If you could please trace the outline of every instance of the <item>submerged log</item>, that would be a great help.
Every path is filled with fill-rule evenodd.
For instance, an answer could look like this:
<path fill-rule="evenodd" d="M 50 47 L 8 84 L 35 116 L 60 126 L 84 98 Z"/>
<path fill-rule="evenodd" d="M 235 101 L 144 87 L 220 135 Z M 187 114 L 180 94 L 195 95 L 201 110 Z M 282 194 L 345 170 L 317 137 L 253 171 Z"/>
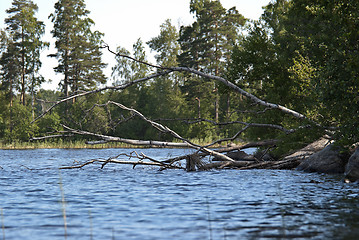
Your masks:
<path fill-rule="evenodd" d="M 255 169 L 294 169 L 305 159 L 323 147 L 328 141 L 327 139 L 320 139 L 320 140 L 280 160 L 276 161 L 270 160 L 265 162 L 264 158 L 253 157 L 249 157 L 250 160 L 232 160 L 232 156 L 229 156 L 229 161 L 224 158 L 218 159 L 216 156 L 211 160 L 206 157 L 211 156 L 211 151 L 203 150 L 199 150 L 194 153 L 159 161 L 143 154 L 144 153 L 139 154 L 135 151 L 129 154 L 119 154 L 118 156 L 112 157 L 106 160 L 101 159 L 91 160 L 82 164 L 59 168 L 62 169 L 73 169 L 80 168 L 93 163 L 102 163 L 101 169 L 102 168 L 109 163 L 133 165 L 133 167 L 140 165 L 155 166 L 160 168 L 160 170 L 169 169 L 183 169 L 187 171 L 202 171 L 214 169 L 236 169 L 240 170 Z M 268 141 L 263 141 L 234 146 L 218 149 L 214 152 L 221 154 L 222 153 L 238 153 L 238 150 L 251 147 L 266 146 L 273 147 L 279 140 L 270 140 Z M 119 160 L 120 155 L 130 158 L 137 158 L 138 161 Z M 181 167 L 180 161 L 186 161 L 186 167 Z"/>

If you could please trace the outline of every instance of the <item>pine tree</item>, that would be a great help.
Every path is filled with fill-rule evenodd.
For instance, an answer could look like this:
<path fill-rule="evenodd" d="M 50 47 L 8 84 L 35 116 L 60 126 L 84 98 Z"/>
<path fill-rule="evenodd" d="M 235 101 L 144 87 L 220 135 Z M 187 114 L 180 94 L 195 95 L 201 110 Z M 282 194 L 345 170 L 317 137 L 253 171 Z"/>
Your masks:
<path fill-rule="evenodd" d="M 38 75 L 38 72 L 41 66 L 40 55 L 40 51 L 49 44 L 40 40 L 43 35 L 45 30 L 45 25 L 35 17 L 35 14 L 38 9 L 37 5 L 30 0 L 14 0 L 12 3 L 12 7 L 6 11 L 10 16 L 4 20 L 7 26 L 6 29 L 11 40 L 8 43 L 8 51 L 3 57 L 3 62 L 7 58 L 11 61 L 7 65 L 5 62 L 5 68 L 12 69 L 12 75 L 6 78 L 9 83 L 11 82 L 10 87 L 11 89 L 13 84 L 16 84 L 21 94 L 20 100 L 23 105 L 25 105 L 25 94 L 28 89 L 32 90 L 43 82 L 43 78 Z M 19 79 L 18 83 L 15 81 Z"/>
<path fill-rule="evenodd" d="M 221 4 L 220 1 L 204 0 L 191 0 L 190 5 L 190 9 L 191 13 L 195 14 L 196 21 L 190 26 L 181 27 L 179 40 L 182 52 L 179 56 L 180 65 L 194 68 L 205 72 L 211 74 L 219 76 L 224 76 L 226 63 L 229 61 L 231 50 L 239 36 L 239 29 L 245 22 L 244 17 L 233 7 L 227 11 Z M 198 99 L 198 103 L 202 102 L 201 106 L 208 117 L 208 112 L 214 112 L 213 117 L 217 122 L 219 119 L 219 104 L 218 85 L 210 82 L 203 82 L 199 79 L 185 82 L 184 90 L 191 94 L 187 95 L 192 99 Z M 211 111 L 209 105 L 214 103 L 214 111 Z"/>
<path fill-rule="evenodd" d="M 76 1 L 74 0 L 59 0 L 55 5 L 55 12 L 49 16 L 54 24 L 54 28 L 51 32 L 56 40 L 55 45 L 58 53 L 49 55 L 58 59 L 58 65 L 55 69 L 55 71 L 64 75 L 64 79 L 60 83 L 64 96 L 69 96 L 70 92 L 75 93 L 80 90 L 87 90 L 92 89 L 101 83 L 105 83 L 106 79 L 102 69 L 106 66 L 101 59 L 102 53 L 100 47 L 103 34 L 97 31 L 92 31 L 91 28 L 94 24 L 94 21 L 88 17 L 89 12 L 83 0 Z"/>
<path fill-rule="evenodd" d="M 13 105 L 13 98 L 19 82 L 20 76 L 18 73 L 20 72 L 20 66 L 17 58 L 15 57 L 18 53 L 14 44 L 5 31 L 1 31 L 1 56 L 0 60 L 1 72 L 1 90 L 5 92 L 5 96 L 8 101 L 10 107 L 14 106 Z"/>

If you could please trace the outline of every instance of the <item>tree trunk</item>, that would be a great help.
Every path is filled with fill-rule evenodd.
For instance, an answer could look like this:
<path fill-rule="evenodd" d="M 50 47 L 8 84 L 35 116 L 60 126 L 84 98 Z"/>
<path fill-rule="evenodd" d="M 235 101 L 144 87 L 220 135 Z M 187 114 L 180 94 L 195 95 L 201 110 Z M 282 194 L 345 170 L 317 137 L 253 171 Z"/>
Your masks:
<path fill-rule="evenodd" d="M 214 106 L 215 104 L 215 122 L 218 122 L 219 120 L 219 97 L 216 93 L 215 101 Z"/>
<path fill-rule="evenodd" d="M 22 104 L 24 105 L 26 104 L 25 99 L 25 76 L 26 72 L 25 67 L 25 57 L 24 38 L 24 33 L 22 28 L 22 45 L 21 56 L 22 60 L 21 65 L 21 97 L 20 99 Z"/>
<path fill-rule="evenodd" d="M 201 106 L 200 99 L 197 97 L 194 99 L 198 101 L 198 119 L 202 118 L 201 117 Z"/>
<path fill-rule="evenodd" d="M 228 121 L 230 118 L 230 93 L 228 93 L 227 96 L 227 102 L 226 117 Z"/>

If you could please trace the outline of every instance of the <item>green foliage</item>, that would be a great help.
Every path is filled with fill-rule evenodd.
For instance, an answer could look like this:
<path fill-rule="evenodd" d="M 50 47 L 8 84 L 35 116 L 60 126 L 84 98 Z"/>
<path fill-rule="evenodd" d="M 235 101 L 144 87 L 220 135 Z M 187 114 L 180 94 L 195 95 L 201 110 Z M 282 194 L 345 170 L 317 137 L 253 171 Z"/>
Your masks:
<path fill-rule="evenodd" d="M 65 96 L 69 96 L 69 91 L 76 93 L 77 91 L 94 89 L 97 85 L 107 82 L 102 70 L 106 66 L 101 59 L 102 53 L 100 49 L 103 34 L 97 31 L 92 31 L 91 28 L 94 24 L 93 20 L 87 16 L 89 13 L 83 0 L 59 0 L 55 5 L 55 12 L 49 16 L 54 24 L 54 28 L 51 32 L 56 40 L 55 46 L 58 52 L 49 56 L 57 58 L 59 63 L 55 70 L 56 72 L 64 74 L 64 79 L 61 81 L 62 91 Z"/>
<path fill-rule="evenodd" d="M 170 67 L 177 66 L 177 58 L 180 52 L 180 46 L 178 42 L 179 35 L 177 30 L 168 18 L 160 27 L 160 32 L 159 36 L 153 38 L 147 43 L 151 49 L 157 52 L 155 56 L 157 63 L 162 66 L 166 67 Z"/>
<path fill-rule="evenodd" d="M 305 5 L 297 1 L 293 1 L 293 5 L 288 15 L 288 33 L 297 35 L 298 41 L 306 47 L 300 50 L 302 54 L 312 60 L 317 71 L 317 75 L 313 78 L 322 106 L 319 111 L 324 117 L 323 122 L 339 128 L 337 132 L 336 139 L 351 143 L 359 141 L 359 121 L 357 117 L 352 116 L 359 116 L 358 99 L 359 88 L 358 81 L 358 73 L 359 69 L 358 58 L 359 45 L 358 44 L 359 34 L 357 26 L 359 26 L 359 3 L 356 1 L 346 0 L 344 1 L 308 1 Z M 305 26 L 296 24 L 293 26 L 294 19 L 298 20 L 299 16 L 301 21 L 306 21 L 310 23 Z"/>
<path fill-rule="evenodd" d="M 0 115 L 0 139 L 1 139 L 3 138 L 5 134 L 6 126 L 5 121 L 2 115 Z"/>
<path fill-rule="evenodd" d="M 61 123 L 76 128 L 102 134 L 109 134 L 126 138 L 172 140 L 172 136 L 161 133 L 132 113 L 106 103 L 111 100 L 135 109 L 150 119 L 164 124 L 186 138 L 209 142 L 216 138 L 233 136 L 245 126 L 241 123 L 216 125 L 202 120 L 207 119 L 218 123 L 235 121 L 278 125 L 288 130 L 297 129 L 294 133 L 288 134 L 273 128 L 253 127 L 239 136 L 247 140 L 260 140 L 274 138 L 283 139 L 282 148 L 274 150 L 277 156 L 300 147 L 324 134 L 324 128 L 318 127 L 310 121 L 298 120 L 281 112 L 254 105 L 244 97 L 231 91 L 223 84 L 190 74 L 174 72 L 168 75 L 135 84 L 123 90 L 103 92 L 75 99 L 60 105 L 34 124 L 30 124 L 33 118 L 32 111 L 39 116 L 62 96 L 68 96 L 84 90 L 91 90 L 106 82 L 103 72 L 102 54 L 100 50 L 103 34 L 92 30 L 94 23 L 89 17 L 84 1 L 60 0 L 55 4 L 55 12 L 49 16 L 54 24 L 52 33 L 56 41 L 57 53 L 50 55 L 57 58 L 58 64 L 54 71 L 63 74 L 61 92 L 38 90 L 39 86 L 44 80 L 38 73 L 41 63 L 39 59 L 40 52 L 47 44 L 41 41 L 45 26 L 33 16 L 38 8 L 32 1 L 17 0 L 7 12 L 10 16 L 6 19 L 7 29 L 0 32 L 0 137 L 9 141 L 19 140 L 25 141 L 35 134 L 45 134 L 52 131 L 62 131 Z M 359 2 L 352 0 L 337 1 L 321 0 L 276 0 L 267 5 L 259 21 L 248 22 L 235 8 L 225 9 L 219 1 L 203 0 L 190 0 L 190 10 L 195 19 L 192 25 L 180 27 L 179 32 L 168 19 L 160 27 L 160 34 L 146 43 L 155 54 L 157 65 L 168 67 L 184 66 L 226 78 L 248 92 L 266 101 L 279 104 L 304 114 L 321 125 L 332 127 L 330 133 L 342 144 L 350 144 L 359 140 L 359 85 L 358 80 L 359 58 L 358 50 Z M 116 62 L 112 69 L 113 85 L 119 85 L 143 78 L 156 71 L 146 65 L 117 55 Z M 127 55 L 144 62 L 147 58 L 144 43 L 138 38 L 130 52 L 119 46 L 116 51 L 122 55 Z M 25 93 L 31 92 L 34 100 L 31 107 L 26 103 Z M 246 32 L 242 35 L 243 26 L 247 21 Z"/>
<path fill-rule="evenodd" d="M 358 31 L 353 27 L 359 24 L 358 20 L 359 4 L 355 1 L 341 1 L 277 0 L 266 6 L 265 11 L 260 20 L 250 25 L 246 36 L 232 52 L 232 59 L 228 67 L 228 74 L 231 80 L 236 82 L 243 88 L 261 98 L 271 102 L 280 104 L 300 112 L 324 126 L 331 126 L 337 128 L 333 135 L 337 141 L 348 144 L 358 141 L 359 126 L 357 117 L 359 112 L 358 107 L 358 60 Z M 260 130 L 251 130 L 247 136 L 277 137 L 296 142 L 307 142 L 323 133 L 323 129 L 313 130 L 314 126 L 310 128 L 302 128 L 299 133 L 283 136 L 280 132 L 272 131 L 266 134 Z M 290 129 L 309 124 L 272 111 L 268 111 L 263 114 L 251 116 L 250 120 L 254 122 L 278 124 Z"/>
<path fill-rule="evenodd" d="M 116 56 L 116 65 L 112 69 L 112 74 L 114 81 L 115 79 L 114 85 L 120 84 L 139 79 L 145 77 L 149 72 L 149 67 L 146 65 L 129 59 L 122 56 Z M 148 60 L 146 54 L 141 37 L 133 44 L 133 55 L 132 57 L 138 60 L 144 62 Z M 131 53 L 126 49 L 119 46 L 117 49 L 118 54 L 129 56 L 131 57 Z"/>
<path fill-rule="evenodd" d="M 15 88 L 21 92 L 21 101 L 24 106 L 25 104 L 25 93 L 29 91 L 33 92 L 44 80 L 38 73 L 41 66 L 40 53 L 43 48 L 50 44 L 42 41 L 41 38 L 45 32 L 45 25 L 35 17 L 35 13 L 38 9 L 37 5 L 30 0 L 17 0 L 12 2 L 12 7 L 5 11 L 9 14 L 9 17 L 5 19 L 6 29 L 8 33 L 8 38 L 6 46 L 6 50 L 2 55 L 0 59 L 2 69 L 3 81 L 9 90 L 9 94 L 12 95 Z"/>
<path fill-rule="evenodd" d="M 226 10 L 219 1 L 199 0 L 194 0 L 190 2 L 190 10 L 195 16 L 196 20 L 191 26 L 182 26 L 180 30 L 179 42 L 181 46 L 181 52 L 178 57 L 179 65 L 193 68 L 217 76 L 225 76 L 226 73 L 225 68 L 230 59 L 231 51 L 235 43 L 240 37 L 239 32 L 245 21 L 244 17 L 234 8 Z M 186 75 L 182 88 L 182 92 L 186 95 L 186 100 L 189 106 L 193 106 L 191 117 L 205 117 L 218 122 L 222 117 L 219 114 L 226 115 L 228 111 L 220 111 L 219 106 L 221 106 L 219 93 L 225 92 L 223 86 L 215 82 L 188 75 Z"/>
<path fill-rule="evenodd" d="M 61 124 L 61 119 L 58 113 L 54 112 L 50 114 L 48 114 L 43 117 L 36 123 L 39 129 L 39 134 L 45 134 L 49 132 L 54 132 L 63 130 Z"/>
<path fill-rule="evenodd" d="M 4 138 L 7 142 L 11 142 L 15 140 L 26 141 L 37 133 L 38 129 L 37 125 L 33 124 L 31 124 L 32 118 L 31 109 L 28 107 L 23 105 L 16 102 L 10 110 L 11 117 L 10 120 L 9 125 L 10 123 L 10 128 L 6 129 Z"/>

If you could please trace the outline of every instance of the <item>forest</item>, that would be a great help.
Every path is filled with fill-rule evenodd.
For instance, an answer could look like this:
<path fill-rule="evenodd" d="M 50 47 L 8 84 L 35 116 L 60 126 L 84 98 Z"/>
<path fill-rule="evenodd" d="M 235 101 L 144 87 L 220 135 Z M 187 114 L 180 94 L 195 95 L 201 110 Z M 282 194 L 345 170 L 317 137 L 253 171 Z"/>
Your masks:
<path fill-rule="evenodd" d="M 236 8 L 225 9 L 219 0 L 190 0 L 189 11 L 196 18 L 191 25 L 176 28 L 169 19 L 160 26 L 160 34 L 145 43 L 139 38 L 130 50 L 119 46 L 115 49 L 103 42 L 100 30 L 95 30 L 84 0 L 58 0 L 49 16 L 53 24 L 52 35 L 55 41 L 56 52 L 47 57 L 57 58 L 58 64 L 53 70 L 63 77 L 56 91 L 43 89 L 41 84 L 47 81 L 39 72 L 41 67 L 40 54 L 50 44 L 42 40 L 46 26 L 36 18 L 37 6 L 32 0 L 13 0 L 12 7 L 6 10 L 5 29 L 0 29 L 0 144 L 35 141 L 59 142 L 87 140 L 91 144 L 113 142 L 121 142 L 137 145 L 153 145 L 180 146 L 188 144 L 199 148 L 234 142 L 255 142 L 269 140 L 277 142 L 272 155 L 280 156 L 326 135 L 341 145 L 349 146 L 359 141 L 359 0 L 275 0 L 265 6 L 263 15 L 256 21 L 244 18 Z M 103 51 L 111 51 L 117 63 L 112 67 L 112 79 L 106 79 L 102 57 Z M 146 44 L 155 54 L 156 63 L 148 63 L 148 54 L 145 50 Z"/>

